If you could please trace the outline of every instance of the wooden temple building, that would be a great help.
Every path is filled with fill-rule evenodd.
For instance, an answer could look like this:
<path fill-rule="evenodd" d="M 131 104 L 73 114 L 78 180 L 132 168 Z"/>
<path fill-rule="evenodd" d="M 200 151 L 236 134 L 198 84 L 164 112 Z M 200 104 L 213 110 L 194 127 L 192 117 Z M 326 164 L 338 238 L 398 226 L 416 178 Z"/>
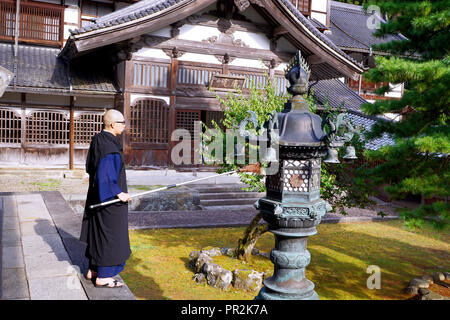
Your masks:
<path fill-rule="evenodd" d="M 21 1 L 17 11 L 17 1 L 0 0 L 0 65 L 15 73 L 15 77 L 0 100 L 0 166 L 83 166 L 91 137 L 102 129 L 101 117 L 105 110 L 114 108 L 125 113 L 127 125 L 123 138 L 126 165 L 136 168 L 173 167 L 169 154 L 176 143 L 171 140 L 171 132 L 179 128 L 188 129 L 194 136 L 194 122 L 200 120 L 208 125 L 212 120 L 219 121 L 223 115 L 216 93 L 224 97 L 230 90 L 229 80 L 241 79 L 244 94 L 252 80 L 258 86 L 263 86 L 265 73 L 277 81 L 279 93 L 286 91 L 284 68 L 297 50 L 301 50 L 312 71 L 310 81 L 319 104 L 327 100 L 333 107 L 342 104 L 350 110 L 355 121 L 362 125 L 369 126 L 378 119 L 364 115 L 359 107 L 365 100 L 348 86 L 357 81 L 361 87 L 361 75 L 367 68 L 367 64 L 350 49 L 337 39 L 333 8 L 340 8 L 340 4 L 327 0 L 143 0 L 139 1 L 75 0 Z M 209 90 L 214 82 L 215 94 Z"/>

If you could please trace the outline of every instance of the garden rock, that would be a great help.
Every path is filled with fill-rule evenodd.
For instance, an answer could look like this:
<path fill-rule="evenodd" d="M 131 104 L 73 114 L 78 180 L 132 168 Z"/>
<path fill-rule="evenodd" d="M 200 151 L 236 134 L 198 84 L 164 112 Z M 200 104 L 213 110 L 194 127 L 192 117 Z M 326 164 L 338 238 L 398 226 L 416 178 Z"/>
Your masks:
<path fill-rule="evenodd" d="M 236 289 L 240 289 L 248 291 L 257 291 L 262 287 L 263 277 L 264 274 L 253 270 L 240 270 L 238 269 L 233 271 L 233 285 Z"/>
<path fill-rule="evenodd" d="M 422 300 L 447 300 L 442 296 L 436 293 L 430 291 L 429 293 L 422 296 L 421 299 Z"/>
<path fill-rule="evenodd" d="M 429 289 L 425 288 L 420 288 L 419 291 L 420 294 L 423 295 L 429 294 L 431 291 Z"/>
<path fill-rule="evenodd" d="M 444 275 L 446 280 L 450 280 L 450 272 L 444 272 Z"/>
<path fill-rule="evenodd" d="M 445 277 L 443 273 L 439 272 L 436 272 L 432 274 L 432 279 L 433 277 L 434 282 L 442 281 L 445 280 Z"/>
<path fill-rule="evenodd" d="M 202 248 L 201 253 L 206 254 L 211 257 L 218 256 L 222 255 L 221 250 L 220 248 L 214 247 L 207 250 L 203 249 Z"/>
<path fill-rule="evenodd" d="M 433 284 L 434 283 L 433 279 L 434 278 L 429 275 L 425 275 L 420 278 L 426 281 L 428 281 L 429 284 Z"/>
<path fill-rule="evenodd" d="M 202 273 L 196 273 L 193 278 L 194 280 L 197 284 L 201 284 L 206 282 L 206 278 L 204 274 Z"/>
<path fill-rule="evenodd" d="M 414 286 L 408 286 L 405 291 L 406 291 L 406 293 L 414 295 L 418 294 L 418 287 Z"/>
<path fill-rule="evenodd" d="M 235 252 L 235 249 L 233 248 L 223 247 L 225 248 L 221 248 L 221 251 L 222 255 L 226 255 L 230 257 L 233 257 Z"/>
<path fill-rule="evenodd" d="M 203 265 L 202 270 L 203 273 L 206 274 L 206 278 L 208 285 L 217 288 L 224 290 L 227 290 L 231 283 L 233 278 L 231 271 L 227 270 L 223 268 L 217 264 L 208 262 Z"/>
<path fill-rule="evenodd" d="M 210 263 L 212 262 L 212 258 L 208 255 L 203 253 L 200 253 L 200 254 L 196 260 L 195 261 L 195 269 L 196 273 L 198 273 L 202 270 L 205 263 Z"/>
<path fill-rule="evenodd" d="M 428 288 L 429 286 L 429 282 L 425 280 L 419 278 L 415 278 L 410 282 L 410 286 L 414 286 L 420 288 Z"/>

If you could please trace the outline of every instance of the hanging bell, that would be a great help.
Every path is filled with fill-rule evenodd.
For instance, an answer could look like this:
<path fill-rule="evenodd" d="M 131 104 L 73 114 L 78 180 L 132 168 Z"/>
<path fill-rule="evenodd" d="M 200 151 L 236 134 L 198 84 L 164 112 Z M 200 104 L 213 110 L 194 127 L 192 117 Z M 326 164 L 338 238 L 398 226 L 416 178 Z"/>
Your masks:
<path fill-rule="evenodd" d="M 262 159 L 262 161 L 267 163 L 274 162 L 278 162 L 277 156 L 275 148 L 271 147 L 266 150 L 266 153 Z"/>
<path fill-rule="evenodd" d="M 346 148 L 346 152 L 343 158 L 347 160 L 352 160 L 357 159 L 355 148 L 352 146 L 347 146 Z"/>
<path fill-rule="evenodd" d="M 324 161 L 324 162 L 329 163 L 340 163 L 339 159 L 338 158 L 338 150 L 333 148 L 328 148 L 327 157 Z"/>

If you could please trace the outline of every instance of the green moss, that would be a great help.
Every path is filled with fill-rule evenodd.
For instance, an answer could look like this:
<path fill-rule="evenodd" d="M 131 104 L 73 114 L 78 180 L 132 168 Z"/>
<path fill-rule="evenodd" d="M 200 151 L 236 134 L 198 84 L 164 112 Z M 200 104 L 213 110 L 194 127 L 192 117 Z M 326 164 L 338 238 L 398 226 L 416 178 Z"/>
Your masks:
<path fill-rule="evenodd" d="M 308 249 L 311 254 L 311 263 L 306 269 L 306 277 L 315 283 L 316 291 L 322 300 L 333 299 L 405 299 L 410 298 L 403 291 L 411 279 L 435 271 L 450 270 L 450 236 L 448 228 L 438 234 L 428 227 L 421 231 L 411 232 L 404 227 L 401 220 L 383 222 L 367 223 L 323 224 L 318 226 L 318 234 L 309 238 Z M 258 292 L 245 292 L 230 288 L 229 292 L 213 288 L 207 285 L 197 285 L 192 279 L 194 272 L 189 266 L 189 253 L 209 246 L 234 247 L 244 232 L 244 228 L 209 228 L 205 229 L 172 229 L 130 230 L 130 239 L 133 252 L 121 275 L 138 299 L 184 299 L 199 300 L 207 299 L 228 300 L 252 300 Z M 273 265 L 269 259 L 261 256 L 253 256 L 253 260 L 249 265 L 228 256 L 216 256 L 213 261 L 231 271 L 237 269 L 251 269 L 261 272 L 273 273 Z M 369 290 L 366 285 L 369 275 L 366 271 L 369 265 L 378 265 L 381 270 L 381 290 Z M 274 236 L 267 232 L 257 243 L 257 248 L 264 252 L 270 252 L 274 245 Z"/>

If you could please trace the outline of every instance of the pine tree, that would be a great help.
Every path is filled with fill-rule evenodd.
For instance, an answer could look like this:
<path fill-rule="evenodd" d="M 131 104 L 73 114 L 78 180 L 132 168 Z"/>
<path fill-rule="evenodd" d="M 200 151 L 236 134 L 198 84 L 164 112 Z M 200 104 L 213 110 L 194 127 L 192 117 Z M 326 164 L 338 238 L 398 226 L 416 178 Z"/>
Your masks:
<path fill-rule="evenodd" d="M 363 6 L 377 5 L 388 19 L 374 34 L 381 37 L 385 35 L 399 33 L 405 36 L 404 40 L 389 42 L 373 46 L 374 50 L 388 52 L 389 56 L 376 56 L 376 67 L 370 70 L 365 77 L 373 82 L 405 83 L 404 94 L 400 100 L 380 100 L 372 104 L 363 104 L 363 110 L 369 114 L 376 115 L 387 113 L 402 113 L 405 109 L 410 111 L 398 122 L 381 122 L 374 125 L 367 138 L 379 137 L 385 131 L 395 139 L 395 145 L 385 147 L 366 154 L 371 159 L 385 162 L 367 173 L 378 184 L 389 184 L 386 190 L 394 199 L 403 197 L 408 194 L 420 195 L 424 199 L 435 197 L 442 200 L 431 204 L 422 203 L 416 210 L 405 210 L 401 214 L 408 226 L 415 227 L 422 225 L 427 218 L 439 229 L 449 223 L 449 209 L 448 198 L 450 191 L 449 157 L 450 151 L 450 129 L 448 124 L 450 100 L 449 94 L 450 88 L 450 34 L 449 30 L 450 20 L 450 0 L 423 1 L 399 0 L 371 0 Z M 386 86 L 379 89 L 377 93 L 382 94 L 388 91 L 390 87 Z"/>

